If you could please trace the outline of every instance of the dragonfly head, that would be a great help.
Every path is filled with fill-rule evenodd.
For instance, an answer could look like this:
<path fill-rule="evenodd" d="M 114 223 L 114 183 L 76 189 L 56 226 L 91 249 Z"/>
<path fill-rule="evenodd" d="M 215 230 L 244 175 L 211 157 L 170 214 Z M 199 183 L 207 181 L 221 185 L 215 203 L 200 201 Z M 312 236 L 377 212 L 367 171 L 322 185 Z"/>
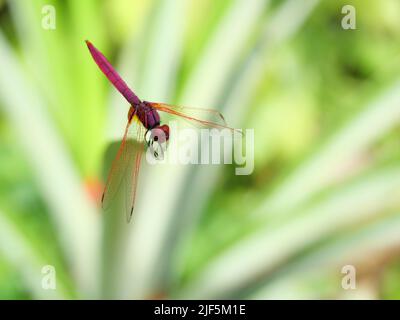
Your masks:
<path fill-rule="evenodd" d="M 148 146 L 151 150 L 153 154 L 156 159 L 163 158 L 164 151 L 166 151 L 167 147 L 167 143 L 169 139 L 169 126 L 165 124 L 164 125 L 153 127 L 155 128 L 150 129 L 147 131 L 145 136 L 146 142 Z"/>

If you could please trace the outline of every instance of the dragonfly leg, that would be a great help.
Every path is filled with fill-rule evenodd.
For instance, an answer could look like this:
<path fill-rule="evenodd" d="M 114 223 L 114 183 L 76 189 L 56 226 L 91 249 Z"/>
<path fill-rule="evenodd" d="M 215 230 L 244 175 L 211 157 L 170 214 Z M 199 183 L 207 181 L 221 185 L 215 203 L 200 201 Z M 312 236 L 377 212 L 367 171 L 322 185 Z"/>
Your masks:
<path fill-rule="evenodd" d="M 132 119 L 135 113 L 136 109 L 134 106 L 130 106 L 128 113 L 128 121 L 130 122 Z"/>

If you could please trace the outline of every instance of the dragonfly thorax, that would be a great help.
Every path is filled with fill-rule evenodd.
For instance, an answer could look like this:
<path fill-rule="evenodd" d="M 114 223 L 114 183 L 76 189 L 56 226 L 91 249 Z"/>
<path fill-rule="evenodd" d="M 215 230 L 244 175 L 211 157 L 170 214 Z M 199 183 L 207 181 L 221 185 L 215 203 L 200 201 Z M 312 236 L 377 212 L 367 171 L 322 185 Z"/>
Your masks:
<path fill-rule="evenodd" d="M 146 129 L 151 129 L 156 127 L 160 125 L 160 117 L 157 111 L 146 103 L 147 102 L 141 102 L 140 104 L 133 106 L 131 106 L 129 111 L 128 114 L 128 120 L 130 121 L 135 114 Z"/>

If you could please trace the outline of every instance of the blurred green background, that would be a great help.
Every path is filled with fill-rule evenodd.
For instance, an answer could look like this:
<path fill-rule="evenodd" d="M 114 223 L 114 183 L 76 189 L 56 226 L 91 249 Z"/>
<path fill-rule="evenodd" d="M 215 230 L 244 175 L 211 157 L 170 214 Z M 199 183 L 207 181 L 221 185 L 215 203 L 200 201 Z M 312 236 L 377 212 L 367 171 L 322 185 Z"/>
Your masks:
<path fill-rule="evenodd" d="M 320 0 L 164 0 L 142 1 L 120 0 L 50 1 L 0 0 L 0 299 L 73 299 L 224 298 L 269 299 L 273 298 L 400 299 L 400 102 L 400 2 L 396 0 Z M 103 217 L 98 205 L 98 198 L 116 145 L 123 134 L 128 106 L 95 65 L 84 43 L 89 38 L 109 59 L 138 95 L 145 100 L 219 109 L 232 127 L 255 129 L 255 171 L 250 176 L 235 176 L 233 166 L 149 166 L 143 163 L 133 223 L 126 225 L 123 212 Z M 356 8 L 356 30 L 345 30 L 341 27 L 342 7 L 348 3 Z M 356 267 L 356 290 L 342 289 L 342 268 L 345 264 Z M 42 268 L 47 265 L 56 267 L 56 290 L 44 290 Z M 54 5 L 57 27 L 50 31 L 42 27 L 42 21 L 48 14 L 43 5 Z"/>

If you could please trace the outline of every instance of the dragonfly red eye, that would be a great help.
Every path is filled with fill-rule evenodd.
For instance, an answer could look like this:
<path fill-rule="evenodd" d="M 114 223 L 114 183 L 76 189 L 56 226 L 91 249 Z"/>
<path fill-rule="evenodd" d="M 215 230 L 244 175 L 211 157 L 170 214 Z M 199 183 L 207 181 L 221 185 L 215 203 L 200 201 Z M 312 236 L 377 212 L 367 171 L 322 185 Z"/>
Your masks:
<path fill-rule="evenodd" d="M 164 132 L 164 133 L 166 141 L 170 140 L 169 139 L 169 126 L 164 124 L 164 125 L 158 127 Z"/>

